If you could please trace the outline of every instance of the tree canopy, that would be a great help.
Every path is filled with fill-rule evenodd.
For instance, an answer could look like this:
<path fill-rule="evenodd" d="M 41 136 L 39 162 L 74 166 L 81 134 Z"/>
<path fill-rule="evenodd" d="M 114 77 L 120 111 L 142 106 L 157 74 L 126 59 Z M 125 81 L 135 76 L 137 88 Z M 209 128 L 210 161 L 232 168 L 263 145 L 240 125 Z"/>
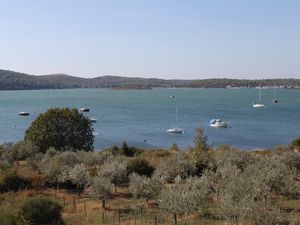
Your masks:
<path fill-rule="evenodd" d="M 71 148 L 75 150 L 82 150 L 89 151 L 93 150 L 93 144 L 94 140 L 92 124 L 90 120 L 82 114 L 76 109 L 62 108 L 54 108 L 48 110 L 48 111 L 39 115 L 36 120 L 32 122 L 31 126 L 26 130 L 24 140 L 32 143 L 38 147 L 40 151 L 45 152 L 48 148 L 53 147 L 58 150 L 63 150 L 67 148 Z"/>

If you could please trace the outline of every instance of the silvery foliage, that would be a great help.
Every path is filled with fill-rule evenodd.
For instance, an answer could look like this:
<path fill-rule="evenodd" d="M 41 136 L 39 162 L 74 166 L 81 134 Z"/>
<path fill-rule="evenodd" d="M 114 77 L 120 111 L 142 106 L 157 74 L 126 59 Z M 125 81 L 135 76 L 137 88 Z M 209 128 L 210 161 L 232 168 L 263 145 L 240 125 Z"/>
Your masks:
<path fill-rule="evenodd" d="M 205 171 L 202 177 L 207 177 L 213 185 L 211 187 L 218 199 L 219 216 L 234 224 L 248 223 L 253 224 L 272 224 L 280 221 L 280 213 L 278 208 L 276 208 L 268 198 L 269 192 L 275 192 L 283 194 L 295 194 L 297 187 L 297 181 L 295 181 L 295 170 L 286 165 L 278 156 L 253 156 L 249 153 L 244 153 L 229 150 L 227 151 L 221 151 L 216 153 L 215 160 L 209 170 Z M 261 215 L 263 212 L 264 216 Z"/>
<path fill-rule="evenodd" d="M 286 164 L 280 156 L 274 155 L 275 156 L 270 156 L 260 159 L 256 164 L 252 165 L 254 172 L 251 174 L 254 180 L 255 179 L 263 185 L 265 185 L 267 191 L 278 193 L 289 196 L 300 196 L 300 183 L 297 177 L 297 172 L 296 168 Z"/>
<path fill-rule="evenodd" d="M 39 163 L 39 168 L 42 174 L 49 182 L 54 183 L 63 182 L 67 179 L 68 175 L 68 171 L 77 164 L 81 163 L 80 162 L 80 159 L 78 155 L 74 152 L 62 152 L 62 153 L 55 151 L 52 148 L 51 150 L 47 152 L 43 158 Z"/>
<path fill-rule="evenodd" d="M 0 171 L 3 170 L 10 168 L 11 168 L 12 164 L 14 160 L 12 155 L 9 151 L 5 150 L 1 151 L 0 149 Z"/>
<path fill-rule="evenodd" d="M 85 165 L 83 164 L 76 164 L 74 167 L 69 169 L 68 175 L 67 179 L 69 180 L 79 188 L 82 188 L 89 184 L 91 180 L 91 178 L 87 169 Z"/>
<path fill-rule="evenodd" d="M 82 163 L 86 165 L 88 167 L 92 167 L 96 166 L 101 165 L 111 156 L 111 153 L 109 152 L 95 152 L 79 151 L 78 154 Z"/>
<path fill-rule="evenodd" d="M 288 166 L 292 168 L 294 168 L 298 171 L 300 171 L 300 152 L 299 152 L 288 151 L 284 152 L 280 155 L 278 156 L 281 160 L 282 161 Z"/>
<path fill-rule="evenodd" d="M 195 174 L 196 168 L 196 161 L 192 158 L 190 158 L 186 156 L 182 153 L 180 153 L 177 157 L 173 157 L 169 159 L 162 161 L 157 168 L 154 173 L 154 175 L 155 175 L 162 178 L 169 182 L 174 180 L 177 176 L 179 176 L 184 179 Z"/>
<path fill-rule="evenodd" d="M 12 150 L 14 157 L 15 160 L 24 160 L 33 157 L 37 154 L 39 153 L 39 152 L 38 148 L 29 142 L 21 141 L 19 141 L 12 146 Z"/>
<path fill-rule="evenodd" d="M 87 193 L 91 195 L 94 198 L 100 200 L 107 200 L 111 198 L 112 198 L 113 194 L 112 195 L 113 185 L 107 178 L 99 177 L 101 176 L 96 176 L 92 178 L 90 184 L 87 188 Z"/>
<path fill-rule="evenodd" d="M 182 179 L 177 176 L 175 186 L 167 186 L 162 190 L 159 201 L 159 206 L 164 212 L 169 213 L 173 215 L 179 215 L 191 213 L 197 211 L 201 212 L 207 204 L 210 193 L 210 185 L 208 180 L 204 178 L 194 178 Z"/>
<path fill-rule="evenodd" d="M 228 146 L 221 146 L 220 150 L 216 151 L 215 154 L 214 160 L 211 161 L 209 167 L 214 170 L 220 167 L 222 168 L 227 164 L 235 165 L 238 170 L 242 171 L 249 165 L 255 162 L 256 161 L 256 157 L 252 155 L 248 152 L 237 150 L 239 149 L 232 148 Z"/>
<path fill-rule="evenodd" d="M 229 222 L 236 224 L 248 224 L 250 221 L 250 224 L 273 224 L 279 222 L 280 218 L 280 214 L 279 209 L 274 206 L 268 199 L 266 194 L 264 191 L 264 184 L 259 182 L 255 179 L 251 179 L 255 176 L 249 172 L 236 174 L 234 178 L 229 180 L 222 188 L 218 194 L 219 194 L 218 208 L 219 216 Z"/>
<path fill-rule="evenodd" d="M 3 170 L 5 170 L 11 167 L 15 159 L 14 157 L 13 150 L 13 143 L 5 143 L 1 145 L 0 146 L 0 171 Z"/>
<path fill-rule="evenodd" d="M 117 157 L 111 157 L 103 164 L 98 173 L 98 176 L 101 177 L 108 179 L 110 182 L 116 186 L 125 183 L 127 183 L 128 178 L 126 169 L 127 165 L 127 161 L 121 158 Z"/>
<path fill-rule="evenodd" d="M 155 174 L 151 177 L 150 178 L 146 176 L 141 176 L 135 173 L 132 173 L 129 178 L 130 180 L 129 185 L 129 189 L 133 196 L 138 199 L 144 198 L 147 199 L 153 199 L 158 197 L 162 189 L 164 188 L 165 184 L 165 180 Z"/>

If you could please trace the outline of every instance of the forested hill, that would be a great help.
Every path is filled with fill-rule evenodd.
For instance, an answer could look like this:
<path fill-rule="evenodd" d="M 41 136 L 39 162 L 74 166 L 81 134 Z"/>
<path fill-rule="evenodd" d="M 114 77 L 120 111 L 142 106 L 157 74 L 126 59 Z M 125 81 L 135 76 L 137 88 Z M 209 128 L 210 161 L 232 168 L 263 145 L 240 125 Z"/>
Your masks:
<path fill-rule="evenodd" d="M 205 88 L 225 88 L 229 86 L 234 87 L 256 87 L 260 85 L 265 86 L 272 86 L 276 83 L 276 86 L 285 86 L 289 88 L 298 87 L 300 86 L 300 79 L 276 79 L 254 80 L 224 79 L 226 78 L 218 79 L 190 80 L 169 80 L 150 78 L 133 78 L 113 76 L 104 76 L 93 78 L 82 78 L 61 74 L 37 76 L 5 70 L 0 70 L 0 90 L 21 90 L 44 89 L 56 89 L 79 88 L 98 88 L 143 89 L 149 89 L 157 87 L 187 87 L 194 88 L 198 87 Z"/>

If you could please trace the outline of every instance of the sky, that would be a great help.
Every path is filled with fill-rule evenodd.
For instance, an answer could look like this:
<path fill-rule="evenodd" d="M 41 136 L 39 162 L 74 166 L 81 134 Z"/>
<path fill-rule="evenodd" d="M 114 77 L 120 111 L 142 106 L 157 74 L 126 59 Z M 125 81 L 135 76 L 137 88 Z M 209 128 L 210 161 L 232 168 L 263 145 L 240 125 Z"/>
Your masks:
<path fill-rule="evenodd" d="M 133 77 L 152 77 L 168 79 L 243 78 L 253 79 L 262 78 L 300 78 L 300 0 L 294 0 L 0 0 L 0 69 L 5 69 L 37 75 L 60 73 L 83 77 L 94 77 L 106 75 L 113 75 Z"/>

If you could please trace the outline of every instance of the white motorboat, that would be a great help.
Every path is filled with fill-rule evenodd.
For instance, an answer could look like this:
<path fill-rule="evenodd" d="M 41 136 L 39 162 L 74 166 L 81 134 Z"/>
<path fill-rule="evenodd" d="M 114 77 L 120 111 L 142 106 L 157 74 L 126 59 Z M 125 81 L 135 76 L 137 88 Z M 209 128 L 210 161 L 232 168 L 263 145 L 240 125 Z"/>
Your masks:
<path fill-rule="evenodd" d="M 220 120 L 221 119 L 212 119 L 209 124 L 210 127 L 219 128 L 225 128 L 229 127 L 229 122 Z"/>
<path fill-rule="evenodd" d="M 79 111 L 82 112 L 89 112 L 91 110 L 88 108 L 79 108 Z"/>
<path fill-rule="evenodd" d="M 19 115 L 22 116 L 29 116 L 31 114 L 28 112 L 19 112 Z"/>
<path fill-rule="evenodd" d="M 179 129 L 178 122 L 178 110 L 176 107 L 176 122 L 177 126 L 174 128 L 168 128 L 166 131 L 166 132 L 171 133 L 184 133 L 184 129 L 180 128 Z"/>

